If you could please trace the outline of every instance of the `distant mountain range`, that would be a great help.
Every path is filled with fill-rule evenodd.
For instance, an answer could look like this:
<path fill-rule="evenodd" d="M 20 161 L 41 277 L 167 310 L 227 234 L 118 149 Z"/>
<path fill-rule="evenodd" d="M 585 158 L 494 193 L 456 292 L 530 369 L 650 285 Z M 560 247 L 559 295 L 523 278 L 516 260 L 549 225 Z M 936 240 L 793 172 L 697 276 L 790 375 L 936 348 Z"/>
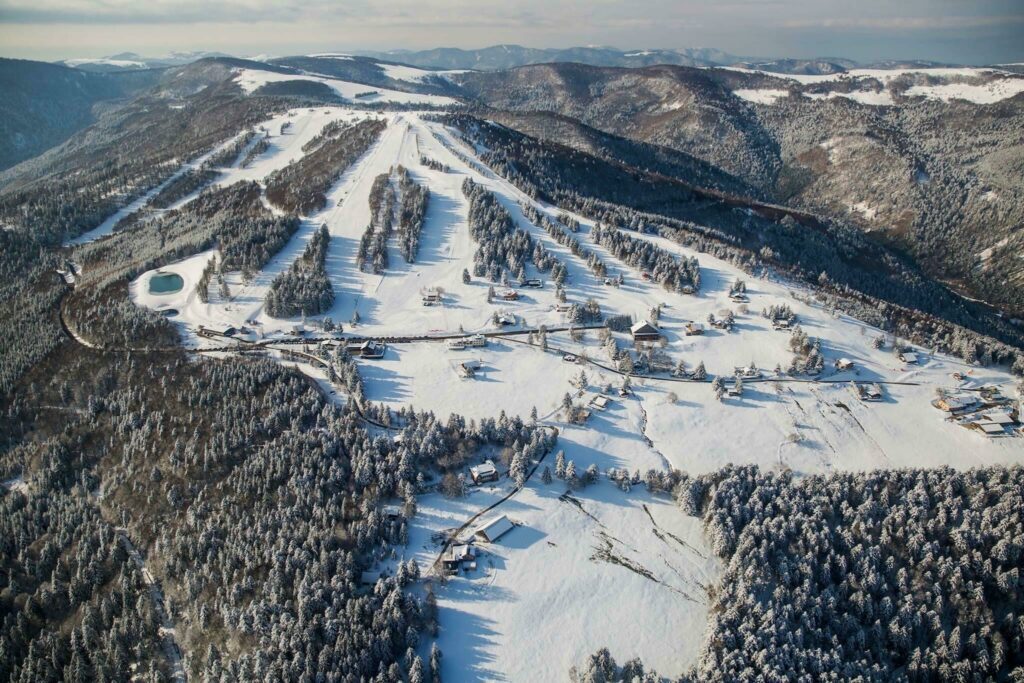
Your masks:
<path fill-rule="evenodd" d="M 739 66 L 778 73 L 805 75 L 821 75 L 839 73 L 855 68 L 925 68 L 945 65 L 921 60 L 888 61 L 863 64 L 845 58 L 823 57 L 807 59 L 768 59 L 738 56 L 715 48 L 645 49 L 626 50 L 602 46 L 591 46 L 564 48 L 531 48 L 518 45 L 497 45 L 479 49 L 439 48 L 424 50 L 355 51 L 351 54 L 424 68 L 445 69 L 502 70 L 526 65 L 550 63 L 580 63 L 595 66 L 637 68 L 655 65 L 669 65 L 698 67 Z M 145 57 L 132 52 L 123 52 L 106 57 L 66 59 L 58 63 L 83 70 L 103 72 L 179 66 L 205 58 L 230 56 L 220 52 L 176 52 L 160 57 Z M 274 61 L 302 59 L 298 57 L 272 59 L 264 55 L 248 57 L 257 61 Z"/>

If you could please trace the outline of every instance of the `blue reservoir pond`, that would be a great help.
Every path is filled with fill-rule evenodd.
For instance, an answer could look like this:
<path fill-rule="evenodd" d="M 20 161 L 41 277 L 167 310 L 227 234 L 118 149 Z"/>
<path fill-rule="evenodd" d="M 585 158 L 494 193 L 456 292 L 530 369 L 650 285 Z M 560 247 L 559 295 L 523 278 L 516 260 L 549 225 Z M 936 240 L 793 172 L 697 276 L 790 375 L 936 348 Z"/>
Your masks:
<path fill-rule="evenodd" d="M 149 292 L 152 294 L 168 294 L 178 292 L 184 287 L 184 281 L 182 277 L 175 273 L 165 272 L 163 273 L 158 273 L 152 276 L 149 281 Z"/>

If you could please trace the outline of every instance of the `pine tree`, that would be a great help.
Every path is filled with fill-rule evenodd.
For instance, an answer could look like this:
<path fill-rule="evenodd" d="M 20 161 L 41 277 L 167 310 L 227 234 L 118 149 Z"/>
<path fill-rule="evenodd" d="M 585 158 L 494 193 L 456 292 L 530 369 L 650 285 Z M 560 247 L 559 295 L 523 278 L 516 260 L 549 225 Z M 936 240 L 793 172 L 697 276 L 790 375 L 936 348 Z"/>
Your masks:
<path fill-rule="evenodd" d="M 560 479 L 565 479 L 566 475 L 566 464 L 565 455 L 563 450 L 559 450 L 555 459 L 555 476 Z"/>
<path fill-rule="evenodd" d="M 552 480 L 552 474 L 549 466 L 545 465 L 541 476 L 541 480 L 543 484 L 547 485 L 551 484 Z"/>

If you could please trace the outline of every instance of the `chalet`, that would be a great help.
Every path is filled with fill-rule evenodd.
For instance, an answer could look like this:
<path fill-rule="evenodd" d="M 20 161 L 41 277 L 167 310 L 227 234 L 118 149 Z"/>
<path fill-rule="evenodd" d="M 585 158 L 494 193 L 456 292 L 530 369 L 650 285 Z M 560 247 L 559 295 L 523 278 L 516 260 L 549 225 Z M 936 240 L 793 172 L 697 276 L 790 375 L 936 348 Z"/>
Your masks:
<path fill-rule="evenodd" d="M 470 571 L 476 568 L 476 556 L 473 546 L 466 544 L 459 544 L 451 546 L 441 559 L 442 566 L 446 573 L 451 575 L 456 574 L 463 568 Z"/>
<path fill-rule="evenodd" d="M 785 318 L 780 318 L 776 319 L 773 319 L 772 322 L 773 329 L 783 331 L 787 331 L 791 329 L 792 325 L 792 320 Z"/>
<path fill-rule="evenodd" d="M 933 401 L 932 405 L 939 410 L 953 414 L 957 414 L 962 413 L 971 409 L 978 405 L 978 401 L 974 397 L 966 396 L 944 396 Z"/>
<path fill-rule="evenodd" d="M 909 364 L 919 364 L 919 358 L 917 354 L 913 352 L 907 351 L 901 351 L 898 355 L 899 360 L 904 363 Z"/>
<path fill-rule="evenodd" d="M 847 358 L 840 358 L 835 361 L 834 366 L 836 370 L 841 371 L 849 371 L 854 369 L 854 362 Z"/>
<path fill-rule="evenodd" d="M 293 325 L 289 333 L 292 336 L 303 336 L 305 333 L 304 326 L 300 324 L 296 325 Z"/>
<path fill-rule="evenodd" d="M 647 320 L 642 320 L 631 326 L 630 330 L 634 341 L 657 341 L 662 337 L 659 329 Z"/>
<path fill-rule="evenodd" d="M 526 279 L 520 282 L 520 286 L 530 288 L 543 288 L 543 281 L 539 279 L 534 278 L 530 279 Z"/>
<path fill-rule="evenodd" d="M 862 384 L 856 385 L 858 396 L 862 401 L 880 401 L 883 397 L 882 387 L 877 384 L 873 383 L 871 384 Z"/>
<path fill-rule="evenodd" d="M 960 423 L 968 429 L 978 430 L 987 436 L 1002 436 L 1013 433 L 1013 429 L 1017 423 L 1017 421 L 1012 414 L 1002 411 L 994 410 L 978 415 L 976 419 Z"/>
<path fill-rule="evenodd" d="M 695 293 L 695 288 L 691 285 L 684 285 L 680 290 L 682 294 L 691 295 Z"/>
<path fill-rule="evenodd" d="M 685 336 L 696 336 L 704 334 L 704 326 L 700 323 L 692 322 L 688 322 L 684 327 L 684 332 Z"/>
<path fill-rule="evenodd" d="M 497 315 L 497 321 L 499 325 L 504 326 L 513 326 L 517 324 L 517 320 L 515 315 L 509 312 L 502 312 Z"/>
<path fill-rule="evenodd" d="M 568 312 L 573 308 L 573 304 L 565 302 L 565 303 L 559 302 L 561 303 L 556 303 L 555 308 L 556 311 L 562 313 Z"/>
<path fill-rule="evenodd" d="M 748 297 L 745 293 L 737 291 L 730 294 L 729 297 L 732 301 L 739 303 L 745 303 L 749 301 Z"/>
<path fill-rule="evenodd" d="M 499 477 L 499 473 L 492 460 L 487 459 L 484 463 L 470 467 L 470 475 L 474 483 L 478 485 L 484 483 L 498 481 Z"/>
<path fill-rule="evenodd" d="M 454 339 L 448 339 L 446 342 L 446 348 L 449 350 L 464 350 L 467 346 L 467 342 L 465 338 L 456 338 Z"/>
<path fill-rule="evenodd" d="M 749 366 L 741 367 L 735 367 L 735 375 L 743 378 L 744 379 L 756 379 L 762 377 L 762 371 L 752 362 Z"/>
<path fill-rule="evenodd" d="M 474 378 L 476 374 L 482 366 L 481 362 L 477 360 L 467 360 L 460 363 L 459 362 L 458 371 L 461 376 L 465 378 Z"/>
<path fill-rule="evenodd" d="M 402 517 L 402 509 L 400 505 L 394 504 L 388 504 L 383 507 L 382 512 L 385 517 L 390 520 L 396 520 Z"/>
<path fill-rule="evenodd" d="M 421 297 L 423 306 L 433 306 L 443 303 L 443 295 L 438 289 L 430 288 L 423 291 Z"/>
<path fill-rule="evenodd" d="M 384 357 L 386 349 L 386 345 L 370 340 L 365 340 L 360 342 L 350 343 L 345 347 L 351 356 L 372 359 L 379 359 Z"/>
<path fill-rule="evenodd" d="M 465 339 L 466 345 L 470 347 L 487 347 L 487 338 L 482 334 L 475 334 Z"/>
<path fill-rule="evenodd" d="M 576 355 L 567 353 L 562 356 L 562 361 L 570 363 L 576 363 L 578 359 Z"/>
<path fill-rule="evenodd" d="M 515 525 L 510 521 L 506 515 L 501 515 L 490 520 L 483 525 L 477 528 L 474 534 L 477 539 L 489 543 L 493 543 L 513 529 Z"/>
<path fill-rule="evenodd" d="M 726 317 L 715 317 L 712 313 L 709 317 L 709 324 L 716 329 L 729 330 L 732 326 L 732 322 Z"/>
<path fill-rule="evenodd" d="M 593 397 L 589 403 L 593 407 L 597 410 L 603 411 L 613 402 L 609 397 L 602 395 L 598 395 Z"/>
<path fill-rule="evenodd" d="M 515 301 L 519 299 L 519 295 L 518 292 L 512 289 L 504 289 L 496 292 L 496 296 L 499 300 L 506 301 Z"/>

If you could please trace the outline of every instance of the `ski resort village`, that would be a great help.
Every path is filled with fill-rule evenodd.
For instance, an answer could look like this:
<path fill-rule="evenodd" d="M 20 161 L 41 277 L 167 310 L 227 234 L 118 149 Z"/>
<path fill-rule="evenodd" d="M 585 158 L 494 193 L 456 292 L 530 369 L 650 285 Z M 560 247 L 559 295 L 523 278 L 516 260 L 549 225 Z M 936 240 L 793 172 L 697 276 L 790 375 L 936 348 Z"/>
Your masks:
<path fill-rule="evenodd" d="M 436 612 L 435 627 L 407 638 L 414 652 L 450 680 L 559 681 L 601 647 L 673 678 L 698 665 L 711 621 L 726 618 L 715 602 L 724 575 L 741 573 L 722 553 L 736 545 L 700 516 L 703 475 L 752 465 L 785 481 L 908 468 L 960 471 L 1024 462 L 1021 383 L 1004 357 L 964 358 L 947 353 L 922 326 L 876 327 L 846 303 L 844 286 L 774 267 L 771 248 L 747 251 L 712 228 L 598 201 L 541 176 L 557 162 L 585 177 L 618 178 L 612 163 L 522 136 L 486 113 L 468 113 L 453 96 L 354 84 L 333 77 L 234 66 L 233 83 L 246 98 L 295 86 L 332 93 L 333 101 L 296 101 L 248 114 L 244 129 L 173 164 L 175 168 L 89 231 L 65 240 L 59 321 L 74 343 L 131 367 L 132 360 L 183 346 L 187 365 L 275 367 L 324 403 L 305 422 L 283 415 L 251 421 L 256 432 L 279 430 L 314 439 L 345 415 L 368 434 L 357 457 L 339 447 L 338 488 L 373 493 L 346 494 L 343 514 L 394 530 L 388 542 L 338 524 L 323 537 L 365 551 L 350 578 L 369 601 L 400 584 Z M 811 224 L 808 215 L 759 201 L 741 202 L 724 190 L 689 190 L 695 204 L 749 226 Z M 299 506 L 315 487 L 300 476 L 286 486 L 269 485 L 240 500 L 283 499 Z M 161 631 L 169 647 L 191 650 L 191 665 L 213 667 L 196 633 L 167 626 Z M 116 283 L 125 272 L 123 303 L 102 299 L 88 314 L 77 296 L 88 283 Z M 389 66 L 391 82 L 441 83 L 460 74 Z M 183 483 L 149 498 L 173 507 L 186 495 L 209 511 L 219 508 Z M 203 616 L 252 635 L 251 616 Z M 124 330 L 166 330 L 166 334 L 107 333 L 107 315 L 126 320 Z M 189 446 L 179 456 L 217 471 L 207 451 Z M 190 593 L 176 588 L 171 615 L 188 613 Z M 218 657 L 239 652 L 249 636 L 227 637 Z M 201 415 L 208 404 L 199 389 L 183 414 Z M 170 476 L 166 467 L 135 469 L 138 480 Z M 252 594 L 251 576 L 216 595 Z M 113 500 L 105 485 L 88 484 L 99 502 Z M 194 560 L 157 565 L 170 577 Z M 311 589 L 296 600 L 300 607 L 320 600 Z M 276 399 L 269 393 L 258 399 L 270 412 Z M 757 104 L 767 96 L 753 90 L 743 96 Z M 128 433 L 142 424 L 119 418 Z"/>

